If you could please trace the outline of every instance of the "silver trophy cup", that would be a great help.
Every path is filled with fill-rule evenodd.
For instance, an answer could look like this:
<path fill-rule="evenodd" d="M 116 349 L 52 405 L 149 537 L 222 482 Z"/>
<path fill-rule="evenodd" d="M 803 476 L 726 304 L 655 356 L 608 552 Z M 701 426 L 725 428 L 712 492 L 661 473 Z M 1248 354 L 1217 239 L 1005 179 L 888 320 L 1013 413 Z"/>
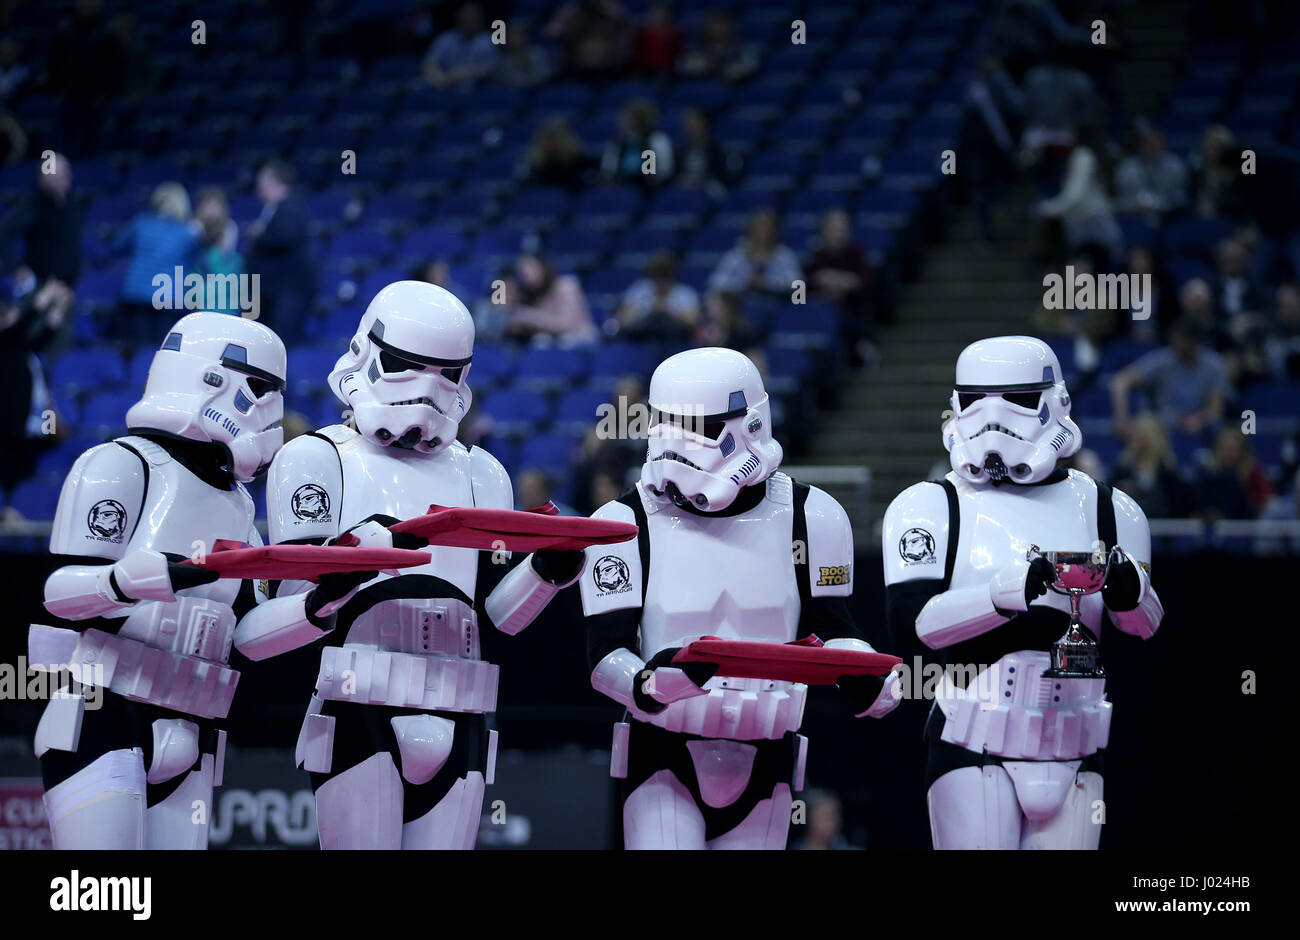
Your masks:
<path fill-rule="evenodd" d="M 1082 596 L 1100 591 L 1104 585 L 1112 565 L 1125 562 L 1126 556 L 1119 546 L 1112 547 L 1109 552 L 1093 551 L 1044 551 L 1034 544 L 1027 552 L 1027 561 L 1040 556 L 1045 558 L 1055 567 L 1056 579 L 1048 585 L 1053 592 L 1070 597 L 1070 621 L 1066 633 L 1054 644 L 1051 655 L 1052 667 L 1043 674 L 1048 677 L 1089 678 L 1103 677 L 1105 673 L 1100 664 L 1099 648 L 1095 638 L 1082 626 L 1080 619 L 1080 601 Z"/>

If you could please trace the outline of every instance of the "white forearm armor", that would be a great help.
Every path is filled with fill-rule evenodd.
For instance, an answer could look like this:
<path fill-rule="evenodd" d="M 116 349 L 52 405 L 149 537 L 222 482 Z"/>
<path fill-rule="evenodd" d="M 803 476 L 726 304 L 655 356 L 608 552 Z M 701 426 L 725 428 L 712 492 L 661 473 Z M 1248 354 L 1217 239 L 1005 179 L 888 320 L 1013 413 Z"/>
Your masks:
<path fill-rule="evenodd" d="M 322 629 L 310 620 L 304 607 L 309 594 L 296 594 L 273 599 L 258 605 L 241 620 L 234 634 L 234 647 L 250 660 L 259 661 L 296 649 L 326 635 L 328 631 Z"/>
<path fill-rule="evenodd" d="M 518 634 L 537 617 L 558 591 L 576 582 L 585 570 L 585 561 L 574 576 L 560 584 L 554 584 L 542 578 L 533 566 L 534 556 L 530 554 L 525 560 L 509 572 L 493 589 L 485 600 L 485 611 L 498 630 L 510 635 Z"/>

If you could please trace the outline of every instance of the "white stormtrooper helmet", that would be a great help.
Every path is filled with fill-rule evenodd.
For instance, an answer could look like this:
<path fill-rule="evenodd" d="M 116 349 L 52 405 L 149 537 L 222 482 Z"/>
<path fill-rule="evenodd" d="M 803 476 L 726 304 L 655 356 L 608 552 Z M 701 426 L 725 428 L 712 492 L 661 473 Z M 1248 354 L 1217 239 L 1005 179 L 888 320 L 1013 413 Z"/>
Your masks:
<path fill-rule="evenodd" d="M 648 399 L 651 411 L 647 458 L 640 481 L 654 496 L 703 511 L 718 512 L 730 506 L 743 487 L 763 481 L 779 468 L 783 455 L 782 447 L 772 439 L 769 399 L 756 366 L 743 354 L 726 348 L 701 348 L 681 352 L 664 361 L 652 375 Z"/>
<path fill-rule="evenodd" d="M 955 388 L 951 401 L 954 416 L 943 425 L 942 436 L 954 471 L 968 482 L 1000 484 L 1008 480 L 1018 484 L 1036 483 L 1051 474 L 1058 462 L 1076 453 L 1082 445 L 1082 432 L 1070 418 L 1070 402 L 1057 357 L 1046 343 L 1029 336 L 1004 336 L 980 340 L 967 347 L 957 359 Z"/>
<path fill-rule="evenodd" d="M 250 319 L 217 312 L 194 312 L 178 320 L 153 358 L 142 399 L 128 410 L 125 423 L 131 433 L 154 431 L 190 440 L 215 442 L 224 445 L 230 454 L 230 470 L 238 481 L 249 482 L 267 467 L 283 442 L 283 394 L 286 372 L 286 350 L 281 340 L 271 329 Z"/>
<path fill-rule="evenodd" d="M 475 330 L 469 310 L 452 294 L 439 286 L 419 281 L 397 281 L 383 288 L 370 303 L 346 352 L 338 361 L 328 380 L 336 396 L 352 411 L 358 431 L 371 442 L 433 454 L 447 447 L 456 437 L 459 423 L 469 409 L 473 396 L 466 382 L 471 362 Z"/>

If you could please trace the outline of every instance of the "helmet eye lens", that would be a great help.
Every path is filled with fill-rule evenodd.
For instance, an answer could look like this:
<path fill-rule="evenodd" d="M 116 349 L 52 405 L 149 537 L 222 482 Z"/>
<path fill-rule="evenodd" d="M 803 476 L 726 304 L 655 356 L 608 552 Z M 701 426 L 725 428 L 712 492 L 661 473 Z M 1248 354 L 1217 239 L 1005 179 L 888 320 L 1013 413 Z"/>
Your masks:
<path fill-rule="evenodd" d="M 405 359 L 386 350 L 381 349 L 379 353 L 379 360 L 381 367 L 385 373 L 398 373 L 408 371 L 422 372 L 426 367 L 416 362 Z"/>
<path fill-rule="evenodd" d="M 459 384 L 464 371 L 464 366 L 457 366 L 459 367 L 445 368 L 441 369 L 441 374 L 454 384 Z"/>
<path fill-rule="evenodd" d="M 1037 410 L 1041 396 L 1041 392 L 1036 390 L 1034 391 L 1026 392 L 1004 393 L 1002 397 L 1008 402 L 1016 406 L 1030 410 Z"/>
<path fill-rule="evenodd" d="M 257 399 L 262 399 L 276 389 L 274 382 L 255 376 L 248 376 L 247 381 L 250 390 Z"/>
<path fill-rule="evenodd" d="M 972 405 L 976 401 L 986 397 L 981 393 L 958 392 L 958 401 L 960 410 L 964 411 Z"/>
<path fill-rule="evenodd" d="M 721 436 L 725 428 L 725 421 L 701 421 L 699 417 L 687 415 L 679 415 L 657 410 L 653 411 L 652 427 L 664 423 L 676 425 L 686 431 L 698 434 L 710 440 L 717 441 Z"/>

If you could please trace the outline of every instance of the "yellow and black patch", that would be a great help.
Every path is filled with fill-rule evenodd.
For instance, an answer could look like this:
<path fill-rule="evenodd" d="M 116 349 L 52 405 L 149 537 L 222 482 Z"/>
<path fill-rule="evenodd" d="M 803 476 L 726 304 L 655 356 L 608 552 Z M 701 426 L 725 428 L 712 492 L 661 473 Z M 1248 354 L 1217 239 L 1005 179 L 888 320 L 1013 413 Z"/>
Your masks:
<path fill-rule="evenodd" d="M 836 586 L 849 584 L 851 576 L 851 564 L 842 566 L 819 567 L 820 576 L 816 586 Z"/>

